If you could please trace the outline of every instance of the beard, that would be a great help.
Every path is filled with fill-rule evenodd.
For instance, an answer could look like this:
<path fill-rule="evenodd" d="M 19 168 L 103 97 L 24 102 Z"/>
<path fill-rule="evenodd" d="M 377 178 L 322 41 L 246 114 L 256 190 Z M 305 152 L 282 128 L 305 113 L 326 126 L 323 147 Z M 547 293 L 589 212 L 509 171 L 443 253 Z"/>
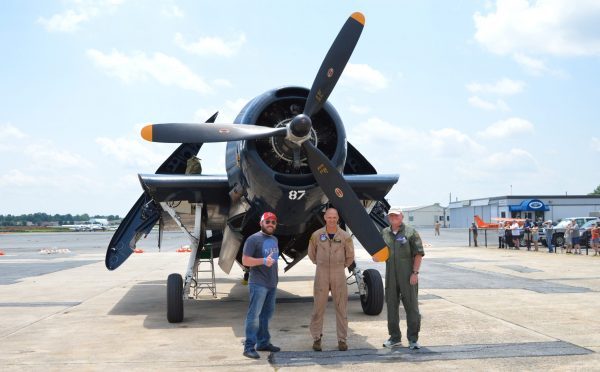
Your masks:
<path fill-rule="evenodd" d="M 267 230 L 267 227 L 261 226 L 261 231 L 266 234 L 268 235 L 272 235 L 274 231 L 274 228 L 271 229 L 273 230 Z"/>

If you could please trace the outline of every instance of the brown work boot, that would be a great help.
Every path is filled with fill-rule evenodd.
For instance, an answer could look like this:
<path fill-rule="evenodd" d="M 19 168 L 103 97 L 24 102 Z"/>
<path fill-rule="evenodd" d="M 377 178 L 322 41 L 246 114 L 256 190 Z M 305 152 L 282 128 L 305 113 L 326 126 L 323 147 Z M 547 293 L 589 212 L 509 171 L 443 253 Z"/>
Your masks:
<path fill-rule="evenodd" d="M 312 347 L 314 351 L 322 351 L 321 340 L 321 338 L 319 338 L 314 340 L 313 345 Z"/>
<path fill-rule="evenodd" d="M 338 343 L 338 347 L 340 351 L 347 351 L 348 349 L 347 343 L 345 341 L 339 340 Z"/>

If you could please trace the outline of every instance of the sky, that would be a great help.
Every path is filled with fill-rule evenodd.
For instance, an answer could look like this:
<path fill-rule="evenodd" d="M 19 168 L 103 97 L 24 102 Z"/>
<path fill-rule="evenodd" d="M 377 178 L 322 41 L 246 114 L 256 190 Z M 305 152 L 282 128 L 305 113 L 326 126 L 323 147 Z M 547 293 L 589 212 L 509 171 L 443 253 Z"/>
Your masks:
<path fill-rule="evenodd" d="M 414 206 L 502 195 L 590 194 L 600 183 L 599 95 L 600 91 L 600 2 L 592 0 L 404 1 L 270 1 L 82 0 L 38 1 L 4 0 L 0 4 L 0 214 L 49 213 L 125 214 L 142 192 L 137 173 L 152 173 L 178 145 L 145 142 L 140 135 L 142 125 L 152 122 L 202 122 L 219 110 L 218 122 L 231 122 L 247 101 L 271 89 L 291 85 L 309 87 L 330 45 L 349 15 L 360 10 L 366 17 L 365 29 L 339 83 L 329 98 L 344 122 L 349 141 L 383 174 L 399 174 L 399 181 L 388 196 L 392 206 Z M 200 153 L 205 174 L 225 174 L 225 145 L 205 144 Z"/>

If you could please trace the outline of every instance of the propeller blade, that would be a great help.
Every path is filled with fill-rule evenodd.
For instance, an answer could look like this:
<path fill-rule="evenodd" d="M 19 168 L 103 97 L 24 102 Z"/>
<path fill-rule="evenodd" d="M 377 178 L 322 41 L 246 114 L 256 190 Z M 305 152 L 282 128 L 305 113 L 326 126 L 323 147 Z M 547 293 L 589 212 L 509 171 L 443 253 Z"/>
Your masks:
<path fill-rule="evenodd" d="M 184 174 L 187 166 L 186 161 L 182 161 L 181 158 L 185 159 L 190 155 L 197 155 L 203 144 L 204 143 L 182 143 L 163 163 L 155 172 L 157 174 Z M 214 123 L 218 115 L 218 111 L 205 121 L 205 123 Z"/>
<path fill-rule="evenodd" d="M 305 115 L 311 116 L 320 110 L 333 90 L 343 71 L 358 41 L 364 26 L 365 18 L 361 12 L 356 12 L 351 15 L 343 26 L 330 48 L 316 76 L 307 99 L 304 111 Z"/>
<path fill-rule="evenodd" d="M 223 142 L 253 139 L 275 136 L 284 136 L 287 132 L 286 127 L 274 128 L 261 126 L 241 124 L 217 124 L 211 125 L 193 124 L 171 123 L 163 124 L 150 124 L 141 129 L 142 138 L 152 142 L 179 143 L 196 143 Z"/>
<path fill-rule="evenodd" d="M 383 262 L 387 260 L 389 256 L 389 250 L 380 234 L 355 193 L 342 176 L 327 157 L 309 141 L 304 141 L 302 145 L 306 152 L 308 157 L 308 163 L 317 182 L 329 200 L 337 209 L 340 216 L 350 228 L 356 237 L 373 258 L 374 261 Z"/>

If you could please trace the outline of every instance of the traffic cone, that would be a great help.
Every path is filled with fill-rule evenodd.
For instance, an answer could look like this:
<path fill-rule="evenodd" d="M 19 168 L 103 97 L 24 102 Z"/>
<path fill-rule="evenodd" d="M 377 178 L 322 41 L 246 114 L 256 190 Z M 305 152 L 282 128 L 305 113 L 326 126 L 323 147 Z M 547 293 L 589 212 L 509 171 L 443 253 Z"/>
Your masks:
<path fill-rule="evenodd" d="M 188 253 L 192 251 L 190 247 L 188 246 L 190 245 L 185 245 L 187 246 L 181 246 L 181 248 L 177 249 L 176 252 L 183 253 Z"/>

